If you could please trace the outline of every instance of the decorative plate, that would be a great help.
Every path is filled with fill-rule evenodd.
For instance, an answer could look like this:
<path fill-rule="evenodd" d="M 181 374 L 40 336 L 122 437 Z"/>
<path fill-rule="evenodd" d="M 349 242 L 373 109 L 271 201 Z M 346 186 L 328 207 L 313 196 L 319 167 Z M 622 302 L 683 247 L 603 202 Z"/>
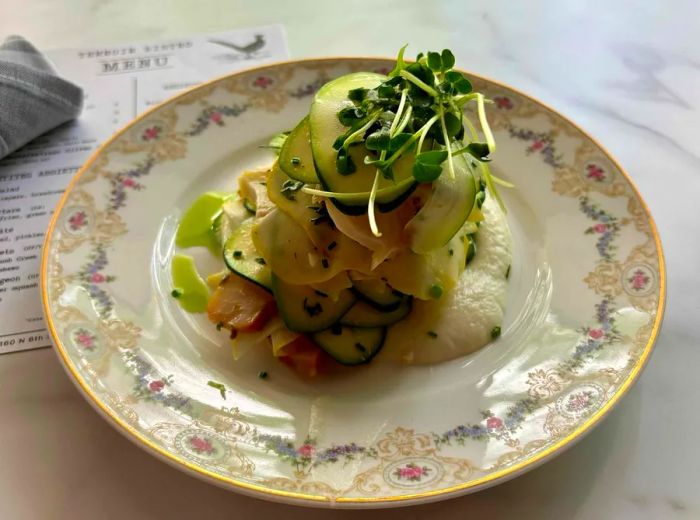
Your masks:
<path fill-rule="evenodd" d="M 203 315 L 187 315 L 170 296 L 169 265 L 178 218 L 201 191 L 233 189 L 238 172 L 272 162 L 271 151 L 260 148 L 273 134 L 290 128 L 308 109 L 314 92 L 330 78 L 356 70 L 388 71 L 392 63 L 386 59 L 336 58 L 284 62 L 226 76 L 188 91 L 142 115 L 108 141 L 76 175 L 55 212 L 44 247 L 42 288 L 46 319 L 60 359 L 89 402 L 132 441 L 176 467 L 225 487 L 262 498 L 307 505 L 357 507 L 405 505 L 457 496 L 491 486 L 539 465 L 579 439 L 607 414 L 638 377 L 651 352 L 661 321 L 665 295 L 665 276 L 661 246 L 652 218 L 628 176 L 608 153 L 576 125 L 539 102 L 504 85 L 468 74 L 493 102 L 488 113 L 499 147 L 494 163 L 497 174 L 517 185 L 517 190 L 503 190 L 515 246 L 503 336 L 471 356 L 432 366 L 398 366 L 379 360 L 338 380 L 303 381 L 262 349 L 236 362 Z M 208 381 L 222 382 L 228 390 L 224 398 Z M 196 257 L 204 273 L 212 258 Z M 270 374 L 266 380 L 257 378 L 262 368 Z"/>

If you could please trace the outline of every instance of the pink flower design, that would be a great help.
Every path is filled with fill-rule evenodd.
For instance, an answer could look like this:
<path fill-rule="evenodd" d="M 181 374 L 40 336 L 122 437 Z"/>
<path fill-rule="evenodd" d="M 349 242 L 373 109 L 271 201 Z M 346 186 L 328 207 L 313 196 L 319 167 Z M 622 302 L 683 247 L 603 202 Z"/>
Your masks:
<path fill-rule="evenodd" d="M 587 173 L 587 177 L 595 180 L 599 182 L 605 180 L 605 171 L 600 167 L 594 164 L 588 164 L 586 167 Z"/>
<path fill-rule="evenodd" d="M 604 233 L 607 229 L 607 225 L 602 223 L 599 223 L 593 226 L 593 230 L 598 233 Z"/>
<path fill-rule="evenodd" d="M 573 394 L 568 397 L 565 407 L 570 412 L 580 411 L 588 408 L 591 402 L 592 394 L 584 391 Z"/>
<path fill-rule="evenodd" d="M 148 128 L 144 131 L 142 135 L 142 139 L 147 141 L 157 139 L 161 130 L 162 129 L 158 126 L 155 126 Z"/>
<path fill-rule="evenodd" d="M 405 466 L 398 468 L 393 472 L 394 476 L 400 479 L 414 481 L 420 481 L 423 476 L 427 476 L 431 470 L 428 466 L 419 466 L 413 463 L 407 463 Z"/>
<path fill-rule="evenodd" d="M 165 382 L 161 380 L 156 380 L 151 382 L 150 382 L 148 386 L 151 391 L 155 393 L 162 391 L 165 386 Z"/>
<path fill-rule="evenodd" d="M 629 279 L 628 277 L 628 281 L 632 286 L 635 291 L 640 291 L 646 288 L 647 284 L 650 282 L 650 278 L 640 269 L 637 269 Z"/>
<path fill-rule="evenodd" d="M 131 177 L 127 177 L 122 180 L 122 184 L 127 187 L 133 187 L 136 185 L 136 181 L 132 178 Z"/>
<path fill-rule="evenodd" d="M 492 416 L 493 417 L 490 417 L 486 420 L 486 424 L 487 428 L 492 429 L 499 429 L 503 426 L 503 422 L 500 418 Z"/>
<path fill-rule="evenodd" d="M 209 119 L 213 122 L 219 125 L 222 121 L 222 116 L 220 112 L 213 112 L 209 115 Z"/>
<path fill-rule="evenodd" d="M 89 349 L 94 346 L 94 337 L 89 334 L 90 333 L 84 332 L 80 332 L 75 340 L 79 343 L 84 347 Z"/>
<path fill-rule="evenodd" d="M 96 272 L 90 276 L 90 281 L 93 283 L 100 283 L 105 282 L 106 278 L 103 274 Z"/>
<path fill-rule="evenodd" d="M 208 439 L 200 437 L 195 435 L 188 440 L 193 451 L 197 453 L 205 453 L 209 455 L 213 454 L 216 450 L 213 445 Z"/>
<path fill-rule="evenodd" d="M 253 81 L 253 86 L 263 89 L 267 89 L 267 87 L 271 85 L 273 82 L 272 78 L 271 78 L 267 76 L 259 76 Z"/>
<path fill-rule="evenodd" d="M 76 231 L 83 227 L 87 224 L 86 213 L 83 211 L 79 211 L 70 216 L 68 221 L 70 226 L 71 230 Z"/>
<path fill-rule="evenodd" d="M 604 331 L 600 329 L 591 329 L 589 332 L 589 336 L 594 339 L 597 340 L 601 338 L 605 335 Z"/>
<path fill-rule="evenodd" d="M 493 98 L 493 99 L 497 107 L 497 108 L 502 109 L 509 110 L 513 108 L 513 106 L 512 102 L 509 97 L 501 96 L 497 96 Z"/>
<path fill-rule="evenodd" d="M 544 147 L 545 143 L 543 140 L 537 140 L 531 145 L 531 149 L 534 151 L 538 151 L 542 149 Z"/>
<path fill-rule="evenodd" d="M 306 458 L 310 458 L 314 455 L 315 449 L 313 445 L 307 443 L 307 444 L 302 445 L 298 450 L 299 454 L 303 457 Z"/>

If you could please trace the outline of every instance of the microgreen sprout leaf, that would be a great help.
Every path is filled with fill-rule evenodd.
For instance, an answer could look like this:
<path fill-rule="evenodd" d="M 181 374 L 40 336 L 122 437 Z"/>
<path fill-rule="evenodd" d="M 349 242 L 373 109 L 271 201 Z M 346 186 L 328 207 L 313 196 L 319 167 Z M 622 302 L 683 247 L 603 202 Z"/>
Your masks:
<path fill-rule="evenodd" d="M 338 118 L 343 126 L 351 126 L 363 119 L 366 115 L 365 111 L 361 107 L 350 106 L 340 110 L 338 113 Z"/>
<path fill-rule="evenodd" d="M 374 132 L 367 137 L 365 141 L 365 146 L 370 150 L 381 151 L 385 150 L 389 150 L 390 143 L 391 139 L 390 137 L 390 133 L 388 129 L 383 128 Z"/>
<path fill-rule="evenodd" d="M 455 64 L 455 58 L 452 52 L 448 49 L 444 49 L 441 54 L 442 70 L 447 71 L 453 68 Z"/>
<path fill-rule="evenodd" d="M 412 138 L 412 134 L 408 133 L 399 133 L 391 138 L 388 149 L 389 152 L 394 152 L 398 150 L 408 141 Z"/>
<path fill-rule="evenodd" d="M 472 91 L 472 85 L 470 81 L 463 77 L 461 79 L 457 80 L 454 84 L 455 89 L 461 94 L 466 94 Z"/>
<path fill-rule="evenodd" d="M 442 167 L 434 165 L 429 165 L 418 163 L 414 163 L 412 170 L 412 174 L 416 181 L 423 183 L 430 183 L 437 179 L 442 173 Z"/>
<path fill-rule="evenodd" d="M 350 175 L 356 171 L 356 167 L 351 157 L 345 148 L 340 148 L 342 149 L 338 150 L 336 161 L 336 168 L 338 172 L 342 175 Z"/>
<path fill-rule="evenodd" d="M 365 99 L 367 95 L 368 89 L 361 87 L 357 87 L 359 88 L 351 89 L 348 93 L 348 99 L 357 103 L 361 103 Z"/>
<path fill-rule="evenodd" d="M 450 112 L 446 112 L 444 115 L 445 120 L 445 124 L 448 137 L 455 137 L 462 128 L 462 119 Z"/>
<path fill-rule="evenodd" d="M 409 44 L 405 44 L 399 51 L 398 56 L 397 54 L 396 64 L 393 70 L 387 76 L 391 77 L 399 75 L 400 71 L 404 69 L 406 66 L 404 59 L 404 55 L 405 51 Z"/>
<path fill-rule="evenodd" d="M 442 71 L 443 66 L 441 56 L 438 52 L 427 52 L 427 64 L 430 69 L 436 72 Z"/>
<path fill-rule="evenodd" d="M 458 150 L 453 152 L 453 155 L 458 155 L 466 153 L 470 155 L 479 161 L 486 162 L 490 161 L 489 157 L 489 148 L 486 143 L 478 142 L 473 142 L 468 145 Z"/>
<path fill-rule="evenodd" d="M 412 171 L 413 176 L 418 182 L 425 183 L 432 182 L 440 176 L 442 172 L 442 168 L 441 164 L 447 159 L 448 155 L 447 151 L 443 150 L 434 150 L 420 153 L 416 155 L 416 159 Z"/>

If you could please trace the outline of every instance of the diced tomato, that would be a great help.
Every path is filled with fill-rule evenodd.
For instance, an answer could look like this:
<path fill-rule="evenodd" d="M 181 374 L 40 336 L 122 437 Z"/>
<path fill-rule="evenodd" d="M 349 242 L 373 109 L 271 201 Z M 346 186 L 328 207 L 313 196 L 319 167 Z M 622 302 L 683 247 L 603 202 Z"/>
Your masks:
<path fill-rule="evenodd" d="M 259 286 L 235 274 L 231 274 L 219 285 L 210 298 L 207 307 L 208 319 L 216 324 L 221 323 L 226 328 L 238 331 L 247 332 L 261 330 L 272 316 L 277 312 L 275 301 L 271 294 Z"/>
<path fill-rule="evenodd" d="M 313 377 L 317 375 L 325 361 L 326 355 L 318 346 L 305 336 L 302 335 L 281 349 L 279 359 L 300 374 L 309 377 Z"/>

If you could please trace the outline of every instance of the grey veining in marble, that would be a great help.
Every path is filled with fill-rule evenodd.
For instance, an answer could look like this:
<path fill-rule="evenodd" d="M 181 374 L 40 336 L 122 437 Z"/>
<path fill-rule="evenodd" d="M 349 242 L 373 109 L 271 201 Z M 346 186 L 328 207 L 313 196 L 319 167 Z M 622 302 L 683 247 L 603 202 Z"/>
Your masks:
<path fill-rule="evenodd" d="M 668 299 L 665 323 L 654 354 L 640 382 L 601 426 L 565 454 L 523 477 L 473 496 L 415 508 L 362 514 L 363 518 L 494 518 L 639 519 L 700 518 L 700 452 L 695 436 L 700 427 L 697 411 L 700 392 L 694 380 L 700 365 L 700 275 L 700 3 L 693 0 L 666 2 L 532 0 L 527 2 L 437 0 L 431 3 L 414 0 L 335 2 L 266 2 L 246 0 L 199 2 L 183 1 L 25 0 L 19 9 L 16 0 L 0 0 L 0 30 L 23 34 L 43 47 L 64 47 L 133 39 L 157 38 L 281 21 L 286 27 L 293 57 L 347 54 L 391 55 L 408 40 L 412 49 L 451 47 L 466 68 L 512 85 L 539 98 L 571 117 L 600 140 L 632 175 L 655 216 L 667 257 Z M 209 486 L 172 469 L 132 446 L 92 411 L 74 389 L 51 352 L 47 350 L 2 356 L 0 365 L 0 518 L 233 518 L 348 518 L 360 516 L 357 512 L 310 511 L 260 502 Z"/>

